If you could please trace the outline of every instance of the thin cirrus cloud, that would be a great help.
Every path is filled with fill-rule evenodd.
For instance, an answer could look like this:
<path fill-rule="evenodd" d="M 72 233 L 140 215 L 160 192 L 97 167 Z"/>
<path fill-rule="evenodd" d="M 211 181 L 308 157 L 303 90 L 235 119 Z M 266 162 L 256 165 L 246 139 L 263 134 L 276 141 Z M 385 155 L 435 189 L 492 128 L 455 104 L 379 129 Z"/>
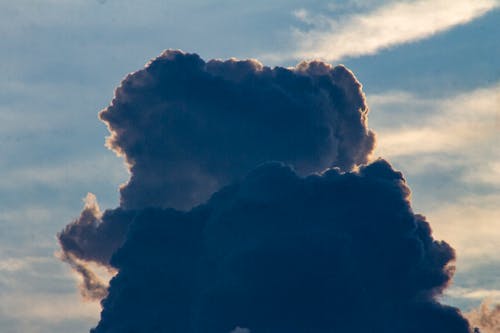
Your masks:
<path fill-rule="evenodd" d="M 451 296 L 460 297 L 479 300 L 490 299 L 485 303 L 487 304 L 493 301 L 500 301 L 500 290 L 480 289 L 464 288 L 455 288 L 448 290 L 447 294 Z"/>
<path fill-rule="evenodd" d="M 375 111 L 406 106 L 406 111 L 410 107 L 414 109 L 409 112 L 394 112 L 394 117 L 404 117 L 413 112 L 415 117 L 410 123 L 401 121 L 399 125 L 378 128 L 378 152 L 385 156 L 398 157 L 444 152 L 475 156 L 480 155 L 486 150 L 488 159 L 480 158 L 484 162 L 488 162 L 493 173 L 499 175 L 499 170 L 500 157 L 490 143 L 497 139 L 500 126 L 500 116 L 498 106 L 498 96 L 500 96 L 500 83 L 491 86 L 462 93 L 446 99 L 423 99 L 411 94 L 403 92 L 393 92 L 385 94 L 370 96 L 371 109 Z M 475 149 L 467 149 L 465 148 L 478 147 Z M 481 147 L 481 152 L 476 149 Z"/>
<path fill-rule="evenodd" d="M 311 14 L 304 10 L 294 12 L 297 18 L 310 26 L 309 30 L 295 29 L 292 36 L 298 45 L 297 50 L 292 54 L 296 58 L 318 58 L 330 61 L 335 61 L 345 58 L 374 54 L 386 48 L 427 38 L 433 35 L 450 29 L 458 25 L 465 24 L 500 6 L 497 0 L 480 0 L 476 1 L 462 0 L 453 1 L 447 0 L 423 0 L 407 2 L 393 2 L 379 7 L 368 13 L 356 14 L 340 19 Z"/>

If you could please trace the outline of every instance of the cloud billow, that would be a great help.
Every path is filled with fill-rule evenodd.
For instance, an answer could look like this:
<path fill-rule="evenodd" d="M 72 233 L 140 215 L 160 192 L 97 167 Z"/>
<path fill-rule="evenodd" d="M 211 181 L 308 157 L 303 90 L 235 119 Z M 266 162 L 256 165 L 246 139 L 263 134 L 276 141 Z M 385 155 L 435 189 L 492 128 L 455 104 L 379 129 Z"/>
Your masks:
<path fill-rule="evenodd" d="M 306 174 L 334 166 L 347 170 L 366 161 L 374 145 L 374 134 L 367 129 L 366 120 L 367 108 L 361 86 L 351 72 L 342 66 L 333 67 L 321 62 L 302 63 L 291 69 L 277 67 L 272 69 L 254 60 L 203 61 L 198 55 L 169 50 L 149 63 L 145 68 L 126 77 L 117 90 L 110 106 L 99 114 L 112 132 L 107 143 L 112 149 L 124 155 L 130 167 L 131 179 L 121 190 L 122 207 L 137 208 L 153 206 L 187 209 L 206 200 L 215 190 L 240 178 L 257 165 L 271 159 L 293 164 L 299 173 Z"/>
<path fill-rule="evenodd" d="M 299 177 L 291 168 L 278 163 L 266 164 L 251 172 L 243 181 L 220 190 L 205 204 L 186 212 L 169 209 L 152 208 L 142 210 L 130 227 L 126 242 L 114 255 L 111 262 L 120 272 L 111 282 L 108 297 L 104 300 L 101 320 L 93 333 L 136 331 L 194 333 L 230 332 L 236 327 L 245 327 L 251 332 L 283 332 L 294 333 L 317 332 L 433 332 L 466 333 L 471 329 L 457 309 L 439 304 L 436 298 L 447 285 L 454 270 L 450 265 L 455 253 L 447 243 L 433 240 L 429 225 L 425 218 L 412 212 L 408 199 L 410 193 L 400 173 L 393 171 L 387 162 L 379 160 L 355 172 L 343 173 L 333 169 L 320 176 Z"/>
<path fill-rule="evenodd" d="M 58 235 L 59 241 L 62 246 L 63 250 L 66 254 L 71 254 L 71 257 L 103 264 L 107 264 L 115 250 L 120 246 L 124 238 L 130 223 L 134 218 L 137 212 L 133 210 L 126 210 L 119 208 L 106 210 L 103 214 L 98 205 L 94 195 L 89 193 L 87 196 L 85 206 L 80 215 L 73 223 L 67 225 Z"/>
<path fill-rule="evenodd" d="M 302 63 L 293 68 L 266 67 L 254 60 L 203 61 L 198 55 L 167 50 L 140 70 L 127 76 L 116 91 L 111 105 L 100 113 L 100 117 L 107 125 L 111 133 L 106 143 L 116 152 L 124 156 L 131 172 L 130 180 L 121 189 L 121 203 L 119 208 L 102 212 L 87 206 L 79 217 L 58 235 L 62 248 L 73 257 L 105 264 L 121 243 L 128 225 L 135 214 L 133 210 L 152 206 L 188 209 L 205 201 L 210 195 L 221 187 L 239 179 L 256 166 L 271 159 L 293 164 L 299 173 L 304 175 L 334 166 L 346 170 L 366 162 L 374 147 L 374 133 L 367 128 L 367 117 L 368 110 L 360 84 L 351 72 L 343 66 L 334 67 L 322 62 Z"/>
<path fill-rule="evenodd" d="M 446 243 L 434 240 L 428 223 L 423 216 L 414 214 L 409 203 L 409 190 L 402 176 L 383 159 L 367 165 L 376 137 L 367 125 L 368 108 L 360 84 L 348 69 L 317 61 L 301 63 L 294 68 L 266 67 L 254 60 L 203 61 L 198 55 L 169 50 L 147 64 L 145 68 L 127 76 L 116 90 L 113 102 L 99 114 L 111 132 L 106 144 L 126 160 L 132 177 L 121 189 L 120 207 L 101 211 L 94 196 L 89 195 L 81 215 L 57 235 L 62 248 L 61 257 L 83 276 L 82 294 L 88 298 L 102 299 L 103 312 L 94 333 L 133 332 L 225 333 L 234 332 L 271 333 L 340 332 L 470 332 L 470 327 L 457 309 L 440 304 L 437 299 L 453 275 L 454 250 Z M 107 288 L 90 269 L 89 262 L 98 263 L 118 272 Z"/>

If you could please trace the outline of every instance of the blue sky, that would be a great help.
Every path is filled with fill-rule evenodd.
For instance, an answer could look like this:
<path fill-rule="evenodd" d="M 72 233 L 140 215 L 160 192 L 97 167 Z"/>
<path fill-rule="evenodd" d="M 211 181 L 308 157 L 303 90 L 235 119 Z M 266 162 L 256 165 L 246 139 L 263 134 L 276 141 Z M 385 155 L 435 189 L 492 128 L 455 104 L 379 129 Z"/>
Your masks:
<path fill-rule="evenodd" d="M 76 279 L 68 267 L 55 259 L 54 252 L 58 250 L 55 235 L 61 228 L 77 216 L 87 191 L 95 193 L 102 208 L 115 207 L 119 199 L 117 187 L 129 178 L 121 159 L 104 147 L 105 126 L 97 120 L 97 113 L 110 102 L 114 89 L 126 74 L 143 67 L 148 60 L 167 48 L 196 52 L 204 58 L 259 58 L 267 65 L 292 66 L 304 58 L 320 57 L 333 63 L 343 63 L 352 70 L 363 84 L 370 109 L 369 124 L 379 137 L 375 155 L 386 158 L 403 172 L 413 192 L 412 201 L 414 210 L 429 217 L 437 238 L 448 240 L 458 251 L 457 275 L 444 301 L 468 311 L 487 297 L 500 302 L 500 151 L 497 144 L 500 140 L 500 47 L 499 40 L 500 3 L 494 0 L 468 1 L 439 0 L 435 1 L 257 1 L 241 3 L 225 0 L 214 1 L 20 0 L 0 4 L 0 126 L 2 179 L 0 184 L 0 326 L 4 332 L 85 332 L 97 322 L 99 304 L 82 302 L 75 287 Z"/>

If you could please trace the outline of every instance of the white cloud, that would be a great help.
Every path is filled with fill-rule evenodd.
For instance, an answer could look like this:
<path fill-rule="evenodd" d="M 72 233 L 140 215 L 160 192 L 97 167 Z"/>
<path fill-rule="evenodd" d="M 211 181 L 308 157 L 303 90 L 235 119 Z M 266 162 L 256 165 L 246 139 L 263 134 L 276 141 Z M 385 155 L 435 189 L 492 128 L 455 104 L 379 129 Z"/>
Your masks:
<path fill-rule="evenodd" d="M 464 176 L 464 181 L 471 183 L 479 183 L 483 184 L 494 185 L 500 187 L 500 159 L 495 161 L 488 162 L 483 165 L 479 166 L 476 170 L 469 170 Z"/>
<path fill-rule="evenodd" d="M 325 17 L 318 15 L 316 20 L 308 11 L 300 10 L 295 12 L 296 17 L 311 25 L 311 29 L 306 31 L 300 30 L 295 30 L 293 36 L 299 46 L 294 55 L 297 58 L 318 58 L 330 61 L 334 61 L 344 58 L 372 54 L 389 47 L 411 42 L 429 37 L 458 25 L 467 23 L 500 6 L 498 0 L 420 0 L 418 1 L 395 1 L 377 8 L 371 12 L 349 16 L 345 18 L 335 19 L 330 18 L 325 21 Z"/>

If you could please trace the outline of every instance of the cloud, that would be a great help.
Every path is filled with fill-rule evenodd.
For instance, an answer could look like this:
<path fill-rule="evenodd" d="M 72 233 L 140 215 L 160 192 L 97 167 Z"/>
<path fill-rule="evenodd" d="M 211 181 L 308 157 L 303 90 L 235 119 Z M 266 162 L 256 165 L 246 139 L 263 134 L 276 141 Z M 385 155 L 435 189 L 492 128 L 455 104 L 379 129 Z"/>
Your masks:
<path fill-rule="evenodd" d="M 54 247 L 53 236 L 50 249 L 30 251 L 38 256 L 18 256 L 10 250 L 3 247 L 0 250 L 0 257 L 7 255 L 12 257 L 0 259 L 0 311 L 0 326 L 2 332 L 27 332 L 31 333 L 58 332 L 88 332 L 89 328 L 97 322 L 101 308 L 97 302 L 82 302 L 74 287 L 74 275 L 70 271 L 68 267 L 53 257 L 52 252 Z M 26 248 L 16 250 L 23 253 Z"/>
<path fill-rule="evenodd" d="M 448 244 L 432 239 L 430 226 L 424 217 L 413 213 L 408 200 L 410 193 L 401 174 L 393 170 L 387 162 L 379 160 L 354 172 L 342 173 L 337 169 L 303 178 L 288 167 L 278 163 L 266 164 L 251 172 L 243 181 L 221 189 L 206 203 L 187 212 L 157 208 L 143 209 L 131 225 L 125 242 L 110 261 L 120 272 L 111 282 L 108 297 L 104 299 L 101 320 L 93 333 L 126 331 L 205 332 L 229 332 L 236 327 L 246 327 L 252 332 L 286 332 L 335 331 L 364 332 L 368 331 L 401 332 L 471 332 L 468 324 L 457 309 L 439 304 L 436 299 L 449 282 L 453 272 L 454 252 Z"/>
<path fill-rule="evenodd" d="M 492 185 L 500 188 L 500 159 L 494 160 L 485 164 L 485 165 L 479 167 L 475 172 L 471 171 L 464 175 L 464 179 L 466 182 Z"/>
<path fill-rule="evenodd" d="M 277 160 L 293 164 L 299 173 L 306 174 L 334 166 L 347 170 L 366 161 L 374 145 L 374 134 L 367 129 L 366 122 L 367 108 L 360 84 L 349 70 L 342 66 L 335 67 L 321 62 L 301 63 L 293 68 L 269 68 L 254 60 L 203 61 L 198 55 L 169 50 L 150 62 L 144 69 L 128 75 L 117 90 L 111 105 L 100 113 L 100 117 L 107 125 L 111 133 L 107 145 L 126 159 L 132 173 L 130 181 L 121 190 L 122 206 L 126 208 L 144 207 L 149 205 L 187 209 L 207 199 L 215 190 L 239 178 L 258 164 L 271 160 Z"/>
<path fill-rule="evenodd" d="M 481 299 L 488 297 L 498 299 L 495 292 L 499 287 L 500 260 L 495 254 L 500 251 L 500 210 L 498 206 L 500 177 L 498 166 L 500 162 L 500 150 L 492 143 L 500 141 L 500 111 L 499 107 L 500 83 L 443 98 L 426 98 L 406 92 L 396 91 L 369 96 L 371 114 L 370 125 L 377 130 L 378 146 L 376 154 L 389 158 L 394 165 L 403 170 L 413 184 L 413 204 L 416 209 L 424 211 L 433 224 L 433 229 L 437 238 L 446 239 L 458 252 L 456 267 L 459 273 L 454 286 L 448 293 L 451 302 L 465 307 L 476 306 Z M 475 298 L 469 294 L 453 292 L 465 289 L 474 291 Z M 482 279 L 471 279 L 476 272 L 481 275 Z"/>
<path fill-rule="evenodd" d="M 79 274 L 82 279 L 80 286 L 80 292 L 83 299 L 91 301 L 98 301 L 104 298 L 107 294 L 108 286 L 106 282 L 99 278 L 99 276 L 90 269 L 88 268 L 87 264 L 81 261 L 70 253 L 64 253 L 60 255 L 60 259 L 65 262 L 69 264 L 74 271 Z"/>
<path fill-rule="evenodd" d="M 2 323 L 7 319 L 15 321 L 16 325 L 12 332 L 16 332 L 21 326 L 23 332 L 44 332 L 40 327 L 41 325 L 59 327 L 72 321 L 81 321 L 78 326 L 82 328 L 94 321 L 98 318 L 99 308 L 98 304 L 90 302 L 83 303 L 78 300 L 77 295 L 73 294 L 42 293 L 38 292 L 27 293 L 18 290 L 15 292 L 3 292 L 0 307 L 0 314 L 2 319 Z M 67 326 L 75 328 L 75 323 Z M 8 333 L 9 331 L 6 327 L 2 326 Z M 64 329 L 56 331 L 64 333 Z"/>
<path fill-rule="evenodd" d="M 169 50 L 153 60 L 143 69 L 128 75 L 117 89 L 113 101 L 100 115 L 111 133 L 106 145 L 126 160 L 131 179 L 121 187 L 120 207 L 102 212 L 94 195 L 89 194 L 81 215 L 58 234 L 63 256 L 83 278 L 83 291 L 90 298 L 102 298 L 103 313 L 94 333 L 119 331 L 230 332 L 239 327 L 254 332 L 307 332 L 311 330 L 363 332 L 370 330 L 394 332 L 410 331 L 469 333 L 470 327 L 458 309 L 438 303 L 454 272 L 455 252 L 447 243 L 434 240 L 425 217 L 413 213 L 409 201 L 410 192 L 402 175 L 381 159 L 366 166 L 374 146 L 374 133 L 367 128 L 367 107 L 361 85 L 350 71 L 342 66 L 333 67 L 322 62 L 303 62 L 293 68 L 268 68 L 254 60 L 203 61 L 198 55 Z M 101 264 L 117 271 L 107 290 L 90 267 L 89 262 Z"/>
<path fill-rule="evenodd" d="M 303 62 L 292 68 L 268 68 L 254 60 L 203 61 L 198 55 L 169 50 L 148 63 L 145 68 L 127 76 L 118 88 L 110 105 L 99 116 L 107 125 L 111 133 L 106 145 L 125 158 L 131 174 L 129 182 L 121 187 L 120 208 L 101 212 L 94 197 L 90 196 L 80 216 L 58 234 L 59 241 L 66 256 L 106 264 L 124 239 L 129 224 L 135 218 L 136 210 L 151 206 L 188 209 L 204 201 L 219 188 L 239 179 L 256 166 L 270 160 L 277 160 L 292 164 L 300 174 L 314 173 L 333 166 L 348 170 L 367 161 L 374 146 L 374 133 L 367 128 L 366 119 L 368 110 L 360 84 L 349 70 L 342 66 L 333 67 L 323 62 Z"/>
<path fill-rule="evenodd" d="M 323 59 L 329 61 L 337 61 L 343 58 L 374 54 L 386 48 L 423 39 L 452 28 L 458 25 L 465 24 L 498 7 L 500 2 L 493 0 L 480 0 L 476 1 L 462 0 L 455 1 L 443 0 L 421 0 L 417 1 L 394 1 L 377 8 L 370 12 L 350 16 L 338 19 L 328 18 L 323 15 L 317 16 L 312 15 L 303 10 L 296 11 L 295 16 L 312 26 L 309 30 L 295 30 L 293 36 L 298 48 L 294 54 L 294 58 Z"/>
<path fill-rule="evenodd" d="M 490 302 L 486 301 L 481 304 L 479 308 L 473 310 L 465 314 L 470 323 L 481 330 L 481 333 L 496 333 L 500 331 L 500 303 L 495 306 L 491 306 Z"/>
<path fill-rule="evenodd" d="M 112 210 L 107 210 L 102 214 L 95 195 L 88 193 L 85 201 L 85 205 L 80 215 L 77 219 L 67 226 L 57 235 L 63 251 L 62 258 L 79 259 L 86 261 L 91 261 L 102 264 L 107 265 L 113 253 L 121 244 L 126 233 L 128 226 L 136 214 L 134 211 L 125 211 L 120 208 Z"/>

